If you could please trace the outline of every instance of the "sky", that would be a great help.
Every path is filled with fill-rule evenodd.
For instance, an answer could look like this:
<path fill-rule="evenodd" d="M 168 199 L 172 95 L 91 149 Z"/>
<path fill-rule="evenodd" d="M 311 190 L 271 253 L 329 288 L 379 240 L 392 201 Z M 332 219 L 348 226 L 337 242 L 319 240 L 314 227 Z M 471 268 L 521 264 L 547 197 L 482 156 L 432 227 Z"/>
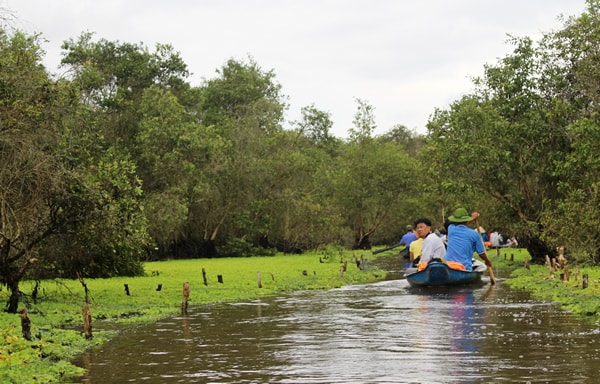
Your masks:
<path fill-rule="evenodd" d="M 273 71 L 289 106 L 285 116 L 287 128 L 300 119 L 302 107 L 314 105 L 318 109 L 329 113 L 334 124 L 330 133 L 341 138 L 347 137 L 360 100 L 374 107 L 376 134 L 383 134 L 399 124 L 421 134 L 426 132 L 426 123 L 436 109 L 447 109 L 452 102 L 473 91 L 472 78 L 483 75 L 484 64 L 494 64 L 511 52 L 513 47 L 507 43 L 508 36 L 528 36 L 538 41 L 543 33 L 561 29 L 563 24 L 559 17 L 579 16 L 587 7 L 584 0 L 0 0 L 0 12 L 8 11 L 17 28 L 30 34 L 41 33 L 46 54 L 44 63 L 50 72 L 60 76 L 61 43 L 76 38 L 84 32 L 94 32 L 97 39 L 142 44 L 152 51 L 157 43 L 169 44 L 180 54 L 192 74 L 188 80 L 194 86 L 201 86 L 204 81 L 218 76 L 217 71 L 230 59 L 246 62 L 251 58 L 265 71 Z"/>

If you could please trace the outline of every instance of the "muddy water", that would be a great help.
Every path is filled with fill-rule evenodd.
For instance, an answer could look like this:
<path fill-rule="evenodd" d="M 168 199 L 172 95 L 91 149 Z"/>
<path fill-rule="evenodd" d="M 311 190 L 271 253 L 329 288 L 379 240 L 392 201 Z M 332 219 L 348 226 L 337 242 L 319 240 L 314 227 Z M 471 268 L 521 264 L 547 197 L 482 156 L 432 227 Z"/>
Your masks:
<path fill-rule="evenodd" d="M 190 309 L 188 315 L 165 319 L 154 324 L 126 331 L 100 349 L 88 352 L 76 363 L 88 369 L 89 374 L 77 382 L 98 384 L 113 383 L 500 383 L 600 383 L 600 329 L 598 325 L 569 315 L 552 304 L 533 301 L 525 293 L 513 291 L 502 285 L 446 290 L 418 290 L 410 288 L 404 279 L 395 279 L 374 284 L 345 287 L 327 291 L 301 292 L 275 298 L 236 304 L 226 304 Z"/>

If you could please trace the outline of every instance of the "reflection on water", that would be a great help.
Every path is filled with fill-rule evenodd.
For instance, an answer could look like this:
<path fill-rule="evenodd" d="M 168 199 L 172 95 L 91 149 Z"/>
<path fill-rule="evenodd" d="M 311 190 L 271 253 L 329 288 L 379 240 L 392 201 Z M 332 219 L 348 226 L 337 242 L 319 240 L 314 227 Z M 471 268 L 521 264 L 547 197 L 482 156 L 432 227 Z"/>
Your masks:
<path fill-rule="evenodd" d="M 557 310 L 555 305 L 531 301 L 525 294 L 509 290 L 501 285 L 447 290 L 411 289 L 404 280 L 391 280 L 375 284 L 351 286 L 328 291 L 301 292 L 271 299 L 190 309 L 186 316 L 176 317 L 127 331 L 100 349 L 86 354 L 76 363 L 89 369 L 89 374 L 78 382 L 85 383 L 424 383 L 593 382 L 596 375 L 595 362 L 600 358 L 598 327 Z"/>

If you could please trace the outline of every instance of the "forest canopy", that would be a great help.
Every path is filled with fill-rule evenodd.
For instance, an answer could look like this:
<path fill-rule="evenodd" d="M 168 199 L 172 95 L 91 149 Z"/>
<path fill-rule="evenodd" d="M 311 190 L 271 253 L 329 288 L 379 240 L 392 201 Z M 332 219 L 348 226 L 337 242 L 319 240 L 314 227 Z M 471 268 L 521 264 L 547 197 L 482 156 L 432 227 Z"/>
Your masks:
<path fill-rule="evenodd" d="M 437 228 L 457 206 L 482 213 L 481 224 L 518 238 L 537 262 L 563 244 L 578 262 L 598 263 L 600 255 L 600 228 L 596 224 L 600 208 L 600 120 L 598 108 L 600 81 L 600 1 L 589 0 L 583 14 L 563 20 L 563 26 L 535 41 L 526 36 L 511 38 L 512 52 L 495 63 L 485 64 L 483 76 L 473 80 L 473 91 L 452 102 L 447 108 L 434 110 L 425 134 L 417 134 L 399 123 L 383 135 L 375 135 L 375 109 L 367 100 L 356 99 L 356 112 L 346 140 L 331 135 L 332 117 L 316 105 L 303 106 L 301 119 L 284 129 L 285 95 L 274 70 L 265 70 L 251 58 L 227 60 L 212 78 L 195 87 L 188 82 L 190 70 L 177 51 L 167 43 L 150 48 L 140 43 L 109 41 L 86 32 L 63 43 L 62 66 L 66 75 L 56 79 L 44 67 L 39 35 L 31 36 L 4 25 L 0 31 L 0 264 L 2 283 L 18 294 L 18 282 L 23 278 L 141 275 L 141 260 L 260 255 L 333 246 L 367 249 L 374 244 L 396 244 L 404 227 L 418 217 L 430 217 Z"/>

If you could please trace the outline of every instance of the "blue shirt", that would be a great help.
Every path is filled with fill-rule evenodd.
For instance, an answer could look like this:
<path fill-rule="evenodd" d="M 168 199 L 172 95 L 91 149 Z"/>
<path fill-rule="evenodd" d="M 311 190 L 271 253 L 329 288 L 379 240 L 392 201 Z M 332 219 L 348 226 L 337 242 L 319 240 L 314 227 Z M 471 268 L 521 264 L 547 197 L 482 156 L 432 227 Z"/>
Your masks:
<path fill-rule="evenodd" d="M 399 243 L 402 244 L 406 245 L 406 247 L 409 247 L 411 243 L 417 239 L 417 238 L 414 232 L 412 231 L 405 233 L 401 238 Z"/>
<path fill-rule="evenodd" d="M 451 224 L 448 228 L 448 237 L 446 254 L 444 258 L 447 261 L 459 262 L 464 265 L 467 270 L 472 270 L 472 263 L 473 253 L 482 254 L 486 252 L 480 235 L 474 230 L 463 224 Z"/>

